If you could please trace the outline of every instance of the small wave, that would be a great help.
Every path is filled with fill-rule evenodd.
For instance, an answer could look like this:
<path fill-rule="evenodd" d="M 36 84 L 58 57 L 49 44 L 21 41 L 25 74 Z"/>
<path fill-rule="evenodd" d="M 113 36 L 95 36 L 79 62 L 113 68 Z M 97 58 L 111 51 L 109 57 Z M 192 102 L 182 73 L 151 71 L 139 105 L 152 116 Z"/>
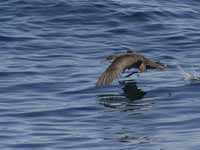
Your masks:
<path fill-rule="evenodd" d="M 33 37 L 25 37 L 15 36 L 1 35 L 0 36 L 0 41 L 10 42 L 15 41 L 13 42 L 20 41 L 26 41 L 34 39 Z"/>
<path fill-rule="evenodd" d="M 177 67 L 183 75 L 184 76 L 184 80 L 200 80 L 200 74 L 194 70 L 195 71 L 189 72 L 190 71 L 186 72 L 180 65 L 177 65 Z"/>
<path fill-rule="evenodd" d="M 31 71 L 9 71 L 7 72 L 0 72 L 0 76 L 1 78 L 4 77 L 8 77 L 6 78 L 11 77 L 26 76 L 32 75 L 31 76 L 35 75 L 39 75 L 40 73 L 39 72 Z"/>
<path fill-rule="evenodd" d="M 64 116 L 75 117 L 79 117 L 87 115 L 92 112 L 100 109 L 99 107 L 87 106 L 75 106 L 77 107 L 60 108 L 46 109 L 48 110 L 43 109 L 36 111 L 30 111 L 14 113 L 10 113 L 4 114 L 4 116 L 13 117 L 30 118 L 42 117 L 47 116 L 55 116 L 53 117 L 60 116 Z"/>

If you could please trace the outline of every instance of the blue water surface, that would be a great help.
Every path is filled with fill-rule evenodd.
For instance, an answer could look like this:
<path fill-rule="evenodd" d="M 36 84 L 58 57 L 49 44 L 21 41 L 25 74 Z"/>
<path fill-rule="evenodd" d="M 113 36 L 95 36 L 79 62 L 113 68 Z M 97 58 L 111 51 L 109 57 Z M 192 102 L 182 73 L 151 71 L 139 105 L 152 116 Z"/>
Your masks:
<path fill-rule="evenodd" d="M 147 0 L 64 0 L 25 0 L 1 0 L 0 5 L 0 106 L 0 149 L 5 150 L 27 149 L 46 150 L 89 150 L 169 150 L 198 150 L 200 145 L 200 83 L 185 81 L 176 67 L 178 63 L 184 68 L 189 70 L 193 68 L 198 71 L 200 67 L 200 1 L 196 0 Z M 115 81 L 112 85 L 102 88 L 95 87 L 96 80 L 109 64 L 103 61 L 107 55 L 126 51 L 128 49 L 132 49 L 154 60 L 168 64 L 170 67 L 164 71 L 148 71 L 139 75 L 134 75 L 126 80 Z"/>

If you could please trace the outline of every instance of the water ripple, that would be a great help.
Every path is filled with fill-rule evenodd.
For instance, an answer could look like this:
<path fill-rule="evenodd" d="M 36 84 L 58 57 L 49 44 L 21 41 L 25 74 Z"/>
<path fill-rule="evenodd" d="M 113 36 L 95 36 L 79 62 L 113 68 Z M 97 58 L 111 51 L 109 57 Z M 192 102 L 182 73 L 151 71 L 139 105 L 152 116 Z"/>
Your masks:
<path fill-rule="evenodd" d="M 0 8 L 1 12 L 0 17 L 0 52 L 1 56 L 0 77 L 0 125 L 0 148 L 7 149 L 83 149 L 105 150 L 110 149 L 153 149 L 198 149 L 199 143 L 199 82 L 184 81 L 176 65 L 179 64 L 187 70 L 199 70 L 199 15 L 199 2 L 195 0 L 185 1 L 160 1 L 156 0 L 144 1 L 113 0 L 107 1 L 54 0 L 42 1 L 2 0 Z M 96 80 L 109 64 L 103 61 L 107 55 L 126 51 L 128 49 L 133 49 L 156 61 L 168 64 L 169 68 L 164 71 L 148 71 L 137 76 L 133 75 L 125 82 L 123 77 L 109 86 L 101 88 L 94 87 Z"/>

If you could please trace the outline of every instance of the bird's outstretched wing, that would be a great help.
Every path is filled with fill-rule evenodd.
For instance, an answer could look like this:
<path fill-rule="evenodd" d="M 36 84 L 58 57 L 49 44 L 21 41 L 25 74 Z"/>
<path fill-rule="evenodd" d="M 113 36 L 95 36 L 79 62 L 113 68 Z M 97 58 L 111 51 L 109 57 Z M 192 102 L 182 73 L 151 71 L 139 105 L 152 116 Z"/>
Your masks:
<path fill-rule="evenodd" d="M 164 70 L 166 67 L 167 69 L 167 65 L 163 64 L 159 62 L 154 62 L 148 59 L 145 59 L 146 67 L 148 69 L 157 69 Z"/>
<path fill-rule="evenodd" d="M 134 56 L 130 55 L 124 55 L 117 57 L 112 63 L 99 78 L 96 84 L 96 86 L 103 86 L 108 85 L 113 82 L 113 80 L 117 79 L 123 71 L 131 66 L 132 64 L 137 63 L 137 59 Z"/>
<path fill-rule="evenodd" d="M 104 86 L 109 84 L 113 82 L 113 80 L 114 80 L 119 77 L 119 75 L 123 72 L 123 68 L 119 67 L 116 66 L 115 63 L 112 63 L 106 70 L 99 78 L 96 84 L 96 86 Z M 117 67 L 116 69 L 114 68 Z"/>

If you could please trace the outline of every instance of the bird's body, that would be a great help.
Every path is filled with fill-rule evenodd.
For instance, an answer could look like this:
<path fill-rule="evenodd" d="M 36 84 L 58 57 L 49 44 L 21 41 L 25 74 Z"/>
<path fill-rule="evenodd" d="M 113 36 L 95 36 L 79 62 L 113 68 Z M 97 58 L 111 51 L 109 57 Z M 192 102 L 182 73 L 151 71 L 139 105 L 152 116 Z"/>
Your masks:
<path fill-rule="evenodd" d="M 162 64 L 154 62 L 140 54 L 133 52 L 128 51 L 127 53 L 120 54 L 116 55 L 112 55 L 106 58 L 108 59 L 112 59 L 112 63 L 111 64 L 99 78 L 96 84 L 98 86 L 104 86 L 109 84 L 113 82 L 112 81 L 119 77 L 119 75 L 125 71 L 126 69 L 137 68 L 138 68 L 140 72 L 144 72 L 147 69 L 165 69 L 163 68 L 167 67 Z"/>

